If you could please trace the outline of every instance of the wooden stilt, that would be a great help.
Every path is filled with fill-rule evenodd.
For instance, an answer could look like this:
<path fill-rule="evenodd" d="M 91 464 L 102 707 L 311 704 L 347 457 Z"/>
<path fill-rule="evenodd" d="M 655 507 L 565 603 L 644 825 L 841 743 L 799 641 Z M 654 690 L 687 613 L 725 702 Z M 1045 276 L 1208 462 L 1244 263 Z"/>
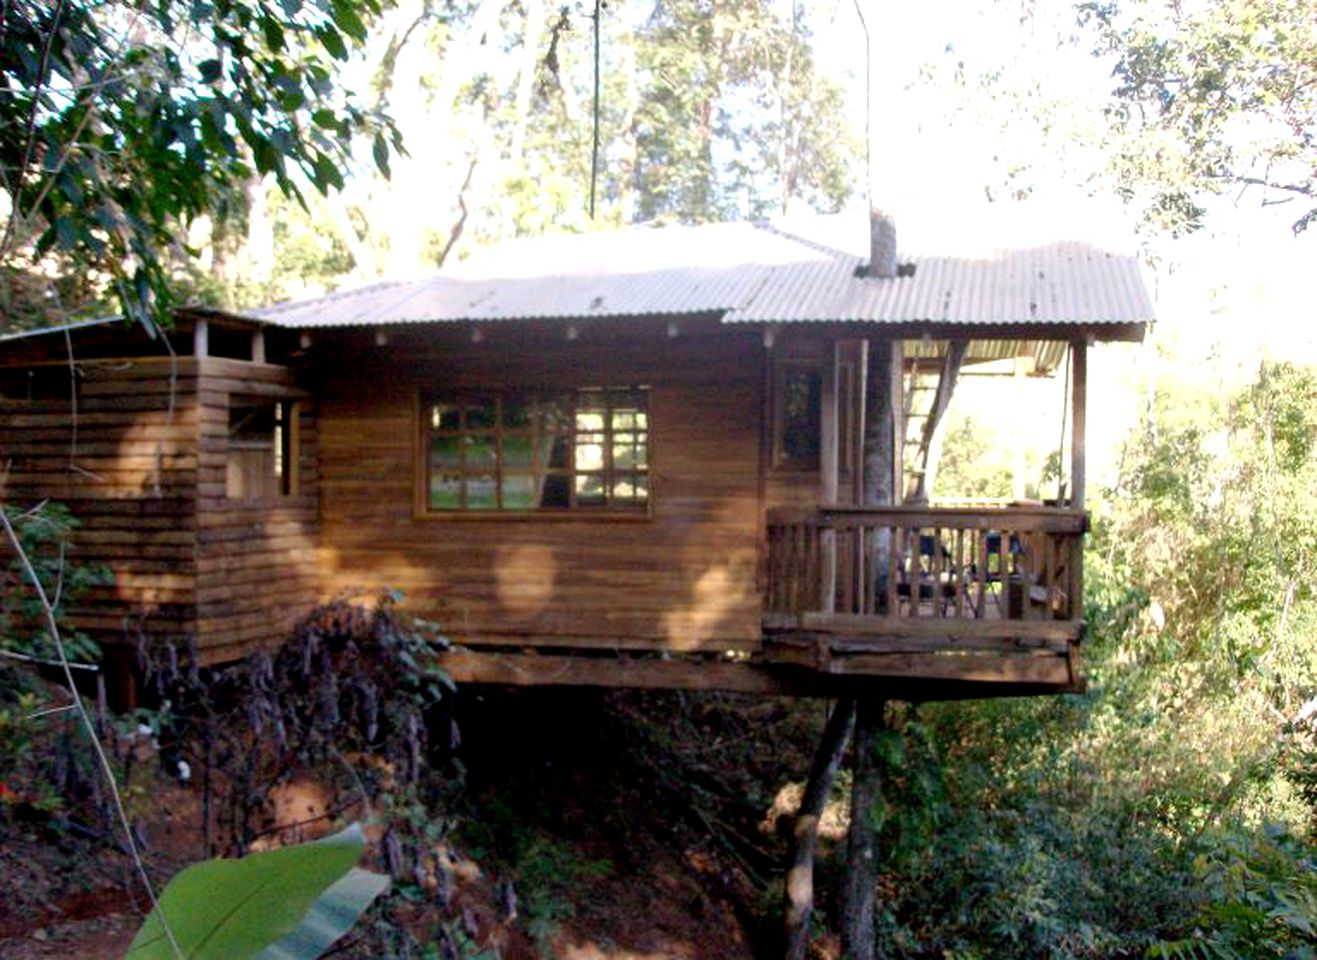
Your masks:
<path fill-rule="evenodd" d="M 813 762 L 797 816 L 794 832 L 795 845 L 792 863 L 787 874 L 784 895 L 785 923 L 785 944 L 784 957 L 788 960 L 803 960 L 806 954 L 813 904 L 813 867 L 817 844 L 818 826 L 837 770 L 840 764 L 850 737 L 856 711 L 855 700 L 844 697 L 836 703 L 825 727 Z"/>

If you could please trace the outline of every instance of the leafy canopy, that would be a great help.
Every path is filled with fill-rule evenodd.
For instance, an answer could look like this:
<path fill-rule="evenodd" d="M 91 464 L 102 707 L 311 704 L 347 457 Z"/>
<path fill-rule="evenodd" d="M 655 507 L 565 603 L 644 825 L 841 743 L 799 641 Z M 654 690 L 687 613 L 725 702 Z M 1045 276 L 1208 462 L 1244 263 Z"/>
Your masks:
<path fill-rule="evenodd" d="M 186 225 L 203 214 L 224 219 L 243 186 L 268 174 L 285 193 L 300 197 L 306 184 L 322 192 L 341 187 L 353 137 L 372 137 L 375 163 L 387 173 L 390 152 L 401 149 L 400 136 L 382 112 L 362 108 L 336 85 L 336 68 L 366 36 L 368 23 L 388 0 L 149 0 L 139 3 L 86 0 L 13 0 L 0 11 L 0 184 L 10 209 L 0 242 L 0 307 L 13 325 L 28 326 L 57 321 L 81 309 L 100 308 L 111 294 L 128 315 L 145 322 L 164 315 L 171 303 L 166 254 L 186 247 Z"/>
<path fill-rule="evenodd" d="M 1265 190 L 1266 203 L 1293 203 L 1293 230 L 1300 233 L 1317 219 L 1317 18 L 1310 0 L 1095 0 L 1079 4 L 1080 21 L 1097 30 L 1097 53 L 1115 56 L 1115 86 L 1109 113 L 1114 126 L 1112 165 L 1123 193 L 1144 203 L 1150 220 L 1177 233 L 1201 227 L 1208 196 L 1253 187 Z"/>

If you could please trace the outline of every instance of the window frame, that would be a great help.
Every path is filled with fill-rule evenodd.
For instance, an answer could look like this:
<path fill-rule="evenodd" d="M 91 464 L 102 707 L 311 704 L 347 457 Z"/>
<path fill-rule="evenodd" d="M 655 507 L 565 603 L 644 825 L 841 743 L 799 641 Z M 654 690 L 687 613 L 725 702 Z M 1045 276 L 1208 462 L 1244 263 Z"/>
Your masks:
<path fill-rule="evenodd" d="M 821 469 L 822 457 L 822 409 L 826 375 L 825 365 L 821 358 L 810 356 L 791 355 L 774 357 L 771 388 L 772 426 L 770 465 L 772 469 L 788 473 L 816 473 Z M 791 370 L 799 370 L 818 378 L 817 407 L 816 417 L 818 430 L 815 457 L 810 461 L 793 460 L 788 457 L 786 449 L 787 419 L 787 388 L 788 378 Z"/>
<path fill-rule="evenodd" d="M 300 495 L 300 421 L 302 405 L 298 400 L 285 397 L 272 397 L 235 391 L 229 394 L 227 405 L 229 422 L 225 450 L 225 500 L 231 503 L 248 503 L 286 500 Z M 274 469 L 272 488 L 249 492 L 245 489 L 240 493 L 232 492 L 230 467 L 233 455 L 242 450 L 262 450 L 268 448 Z M 268 433 L 268 442 L 262 441 L 235 437 L 233 419 L 235 410 L 246 409 L 260 411 L 266 408 L 271 410 L 271 427 Z"/>
<path fill-rule="evenodd" d="M 537 521 L 650 520 L 654 501 L 653 426 L 650 411 L 651 390 L 647 385 L 588 387 L 466 387 L 450 390 L 420 388 L 416 395 L 414 518 L 429 520 L 533 520 Z M 563 477 L 568 502 L 559 506 L 503 507 L 504 481 L 507 476 L 531 476 L 533 489 L 542 498 L 546 478 Z M 486 466 L 467 463 L 468 445 L 459 443 L 460 463 L 447 468 L 432 464 L 432 442 L 439 437 L 491 439 L 494 459 Z M 445 469 L 462 478 L 459 506 L 435 507 L 432 498 L 432 477 Z M 598 469 L 581 470 L 575 465 L 579 436 L 585 433 L 600 434 L 603 463 Z M 614 397 L 641 398 L 644 426 L 618 427 L 613 419 Z M 643 467 L 619 468 L 612 463 L 617 436 L 628 436 L 644 450 Z M 589 432 L 578 427 L 582 397 L 604 397 L 604 416 L 599 430 Z M 469 507 L 467 477 L 484 476 L 492 478 L 493 504 Z M 605 499 L 600 505 L 579 503 L 578 478 L 589 475 L 601 476 Z M 504 444 L 509 434 L 531 440 L 529 464 L 507 465 Z M 645 480 L 645 497 L 629 506 L 625 500 L 616 500 L 607 492 L 628 478 Z M 532 409 L 530 427 L 507 428 L 504 411 L 510 401 L 522 401 Z M 561 419 L 567 426 L 548 435 L 543 429 L 541 415 L 546 404 L 566 401 L 568 405 Z M 488 402 L 493 410 L 492 421 L 469 426 L 466 413 L 476 402 Z M 436 406 L 457 407 L 457 427 L 437 427 L 434 420 Z M 564 466 L 552 466 L 556 440 L 563 441 L 569 462 Z"/>

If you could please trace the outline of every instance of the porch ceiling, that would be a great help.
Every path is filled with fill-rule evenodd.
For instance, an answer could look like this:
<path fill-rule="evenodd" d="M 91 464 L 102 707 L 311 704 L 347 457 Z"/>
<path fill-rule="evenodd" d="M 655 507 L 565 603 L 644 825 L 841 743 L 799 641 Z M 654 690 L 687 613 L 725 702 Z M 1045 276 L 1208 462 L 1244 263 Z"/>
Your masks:
<path fill-rule="evenodd" d="M 1048 376 L 1055 372 L 1065 361 L 1070 344 L 1057 340 L 970 340 L 964 362 L 979 372 L 995 371 L 998 366 L 1004 374 L 1013 372 L 1013 361 L 1020 359 L 1026 361 L 1031 376 Z M 908 339 L 903 342 L 905 359 L 933 360 L 946 356 L 947 340 Z"/>

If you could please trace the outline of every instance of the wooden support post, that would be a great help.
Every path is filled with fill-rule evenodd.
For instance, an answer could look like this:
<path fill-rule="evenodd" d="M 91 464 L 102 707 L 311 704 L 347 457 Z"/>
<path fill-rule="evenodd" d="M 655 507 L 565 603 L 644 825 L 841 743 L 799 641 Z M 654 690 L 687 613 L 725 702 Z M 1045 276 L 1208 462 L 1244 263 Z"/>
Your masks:
<path fill-rule="evenodd" d="M 265 331 L 262 327 L 252 331 L 251 338 L 251 361 L 255 363 L 266 363 L 266 340 Z"/>
<path fill-rule="evenodd" d="M 1087 341 L 1077 340 L 1072 343 L 1072 395 L 1071 399 L 1072 421 L 1071 482 L 1070 504 L 1076 509 L 1083 509 L 1085 501 L 1085 436 L 1086 414 Z"/>
<path fill-rule="evenodd" d="M 852 477 L 851 504 L 864 504 L 864 472 L 867 412 L 866 407 L 869 354 L 869 344 L 867 340 L 860 340 L 854 346 L 855 372 L 851 436 L 844 439 L 852 445 L 850 461 Z"/>
<path fill-rule="evenodd" d="M 1077 340 L 1072 345 L 1072 435 L 1070 504 L 1075 510 L 1085 509 L 1085 440 L 1086 418 L 1087 341 Z M 1071 541 L 1071 591 L 1069 617 L 1076 619 L 1083 619 L 1083 538 L 1082 533 Z M 1077 648 L 1071 645 L 1073 676 L 1078 676 Z"/>
<path fill-rule="evenodd" d="M 842 955 L 850 960 L 873 960 L 875 955 L 874 906 L 877 866 L 875 847 L 874 809 L 882 787 L 882 769 L 878 752 L 878 738 L 884 728 L 885 700 L 865 699 L 858 702 L 855 722 L 851 808 L 851 821 L 848 836 L 848 864 L 842 915 Z"/>
<path fill-rule="evenodd" d="M 831 355 L 822 372 L 820 430 L 820 496 L 822 504 L 833 505 L 838 501 L 840 456 L 839 433 L 838 375 L 841 358 L 841 345 L 834 342 Z M 820 608 L 828 612 L 835 611 L 837 576 L 837 531 L 829 529 L 821 532 L 820 545 L 822 556 Z"/>
<path fill-rule="evenodd" d="M 195 322 L 194 331 L 193 354 L 196 357 L 205 357 L 209 355 L 208 321 L 202 318 L 198 318 Z"/>
<path fill-rule="evenodd" d="M 903 340 L 893 340 L 890 347 L 891 353 L 890 357 L 891 369 L 888 382 L 891 392 L 889 406 L 891 421 L 890 429 L 892 440 L 892 487 L 891 504 L 898 505 L 904 501 L 904 459 L 905 433 L 904 360 Z"/>
<path fill-rule="evenodd" d="M 867 383 L 868 379 L 868 340 L 859 340 L 851 343 L 851 358 L 853 366 L 849 436 L 843 439 L 849 446 L 850 485 L 849 502 L 857 506 L 864 503 Z M 856 596 L 870 601 L 867 608 L 861 603 L 860 610 L 877 611 L 877 578 L 869 561 L 868 546 L 869 533 L 858 531 L 851 539 L 851 565 Z"/>
<path fill-rule="evenodd" d="M 1012 495 L 1016 501 L 1023 501 L 1027 496 L 1027 459 L 1026 454 L 1027 438 L 1017 427 L 1013 441 Z M 1028 401 L 1025 374 L 1026 370 L 1021 358 L 1017 357 L 1014 362 L 1012 383 L 1015 394 L 1015 402 L 1019 409 L 1026 409 Z"/>
<path fill-rule="evenodd" d="M 819 824 L 832 784 L 850 738 L 855 716 L 855 700 L 845 697 L 837 702 L 826 724 L 813 761 L 797 815 L 794 833 L 795 847 L 784 890 L 785 936 L 784 957 L 788 960 L 805 960 L 813 905 L 813 869 Z"/>

